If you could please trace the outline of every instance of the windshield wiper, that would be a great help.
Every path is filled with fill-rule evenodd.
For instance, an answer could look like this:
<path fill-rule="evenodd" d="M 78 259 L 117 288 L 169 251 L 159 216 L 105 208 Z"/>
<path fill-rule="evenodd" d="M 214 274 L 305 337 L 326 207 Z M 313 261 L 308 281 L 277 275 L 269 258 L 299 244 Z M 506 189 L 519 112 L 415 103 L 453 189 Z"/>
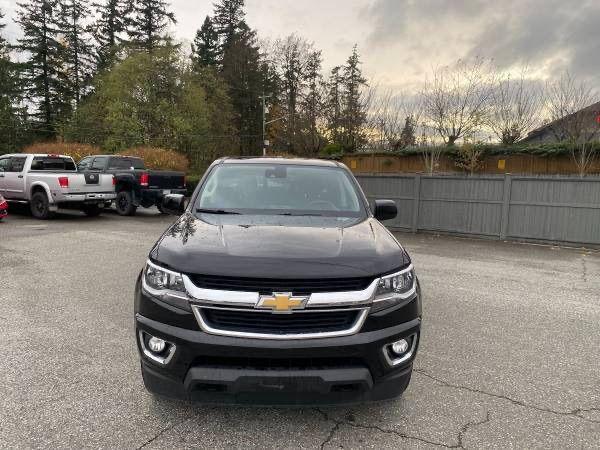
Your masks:
<path fill-rule="evenodd" d="M 241 213 L 235 211 L 229 210 L 219 209 L 201 208 L 197 208 L 196 211 L 198 213 L 218 214 L 221 215 L 240 215 Z"/>
<path fill-rule="evenodd" d="M 295 213 L 288 212 L 284 213 L 281 213 L 277 215 L 286 216 L 309 216 L 322 217 L 323 215 L 324 214 L 312 213 Z"/>

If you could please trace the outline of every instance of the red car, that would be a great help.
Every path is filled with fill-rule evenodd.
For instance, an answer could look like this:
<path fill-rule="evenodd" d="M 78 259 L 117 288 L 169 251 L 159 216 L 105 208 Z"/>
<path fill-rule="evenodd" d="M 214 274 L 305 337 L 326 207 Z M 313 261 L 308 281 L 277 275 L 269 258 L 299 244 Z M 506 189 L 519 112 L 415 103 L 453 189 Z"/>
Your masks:
<path fill-rule="evenodd" d="M 7 216 L 8 214 L 8 204 L 1 194 L 0 196 L 0 220 Z"/>

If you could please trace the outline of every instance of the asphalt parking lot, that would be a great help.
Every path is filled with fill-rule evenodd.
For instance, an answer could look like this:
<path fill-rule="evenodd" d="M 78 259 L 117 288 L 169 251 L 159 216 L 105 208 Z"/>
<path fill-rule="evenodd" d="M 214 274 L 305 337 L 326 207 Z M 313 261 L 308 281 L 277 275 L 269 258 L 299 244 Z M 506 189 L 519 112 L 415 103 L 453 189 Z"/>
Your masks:
<path fill-rule="evenodd" d="M 593 251 L 422 235 L 398 234 L 413 257 L 424 291 L 424 321 L 422 342 L 411 385 L 401 399 L 385 403 L 339 408 L 276 409 L 202 406 L 155 398 L 145 392 L 141 379 L 133 331 L 133 285 L 150 246 L 173 219 L 158 215 L 155 210 L 141 210 L 135 218 L 122 218 L 111 212 L 96 219 L 77 214 L 61 214 L 56 220 L 44 222 L 14 212 L 0 226 L 0 434 L 0 448 L 50 447 L 55 448 L 405 448 L 599 448 L 600 435 L 600 254 Z"/>

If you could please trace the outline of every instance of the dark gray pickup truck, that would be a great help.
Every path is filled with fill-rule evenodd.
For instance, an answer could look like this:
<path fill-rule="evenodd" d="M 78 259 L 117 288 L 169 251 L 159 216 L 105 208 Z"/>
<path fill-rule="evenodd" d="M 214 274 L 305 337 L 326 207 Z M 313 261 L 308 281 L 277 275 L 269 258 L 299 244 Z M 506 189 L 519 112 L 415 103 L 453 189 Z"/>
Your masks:
<path fill-rule="evenodd" d="M 97 155 L 84 158 L 78 163 L 79 172 L 94 172 L 112 174 L 115 178 L 117 196 L 115 202 L 118 215 L 134 215 L 139 205 L 146 208 L 156 205 L 162 213 L 161 201 L 164 195 L 173 194 L 186 194 L 185 172 L 149 170 L 145 168 L 143 159 L 137 157 L 110 155 Z"/>

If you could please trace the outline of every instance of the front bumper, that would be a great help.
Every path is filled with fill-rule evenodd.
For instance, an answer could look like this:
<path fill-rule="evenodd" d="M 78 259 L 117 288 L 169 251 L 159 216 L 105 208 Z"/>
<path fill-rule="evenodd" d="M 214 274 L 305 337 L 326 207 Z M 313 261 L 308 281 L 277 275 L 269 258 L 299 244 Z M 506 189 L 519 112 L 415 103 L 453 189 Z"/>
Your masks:
<path fill-rule="evenodd" d="M 144 293 L 138 288 L 136 292 L 136 338 L 140 332 L 155 336 L 175 345 L 175 350 L 167 365 L 158 363 L 145 355 L 139 337 L 137 341 L 142 361 L 142 373 L 145 385 L 151 392 L 175 398 L 212 403 L 301 405 L 312 404 L 341 404 L 393 398 L 401 394 L 408 386 L 420 336 L 420 301 L 418 297 L 392 312 L 370 316 L 358 333 L 349 336 L 299 340 L 253 339 L 212 335 L 201 331 L 192 313 L 172 307 L 155 298 Z M 412 337 L 416 340 L 411 357 L 395 367 L 388 361 L 384 352 L 384 346 L 399 339 Z"/>

